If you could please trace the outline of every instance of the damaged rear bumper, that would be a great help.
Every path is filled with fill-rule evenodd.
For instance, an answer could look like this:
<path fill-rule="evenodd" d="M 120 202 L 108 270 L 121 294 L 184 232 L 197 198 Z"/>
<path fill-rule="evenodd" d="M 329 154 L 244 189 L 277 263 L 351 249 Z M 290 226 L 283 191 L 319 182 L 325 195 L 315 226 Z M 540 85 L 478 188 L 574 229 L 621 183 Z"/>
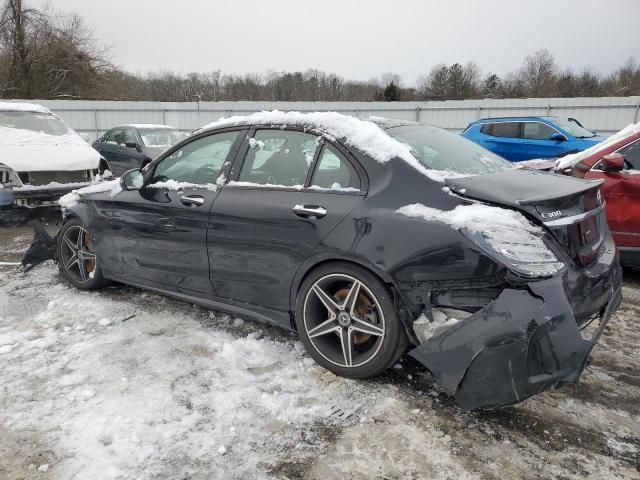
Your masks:
<path fill-rule="evenodd" d="M 621 303 L 621 273 L 616 261 L 606 278 L 607 295 L 603 304 L 601 300 L 592 306 L 592 313 L 600 325 L 587 339 L 574 316 L 572 306 L 566 292 L 562 276 L 529 283 L 521 288 L 506 288 L 496 299 L 474 314 L 411 350 L 409 354 L 431 371 L 444 391 L 453 397 L 462 409 L 494 408 L 514 404 L 558 384 L 576 382 L 587 364 L 592 350 L 608 321 Z M 589 296 L 583 301 L 589 303 Z"/>

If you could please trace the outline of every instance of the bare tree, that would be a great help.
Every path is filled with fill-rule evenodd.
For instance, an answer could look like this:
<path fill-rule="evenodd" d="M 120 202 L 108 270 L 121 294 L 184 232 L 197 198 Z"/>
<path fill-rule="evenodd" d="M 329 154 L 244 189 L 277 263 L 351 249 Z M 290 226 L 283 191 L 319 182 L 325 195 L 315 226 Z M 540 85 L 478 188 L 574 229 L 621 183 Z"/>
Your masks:
<path fill-rule="evenodd" d="M 520 76 L 527 90 L 527 94 L 534 97 L 540 97 L 549 95 L 553 93 L 557 70 L 557 65 L 553 56 L 547 49 L 541 49 L 530 55 L 526 56 L 520 71 Z"/>

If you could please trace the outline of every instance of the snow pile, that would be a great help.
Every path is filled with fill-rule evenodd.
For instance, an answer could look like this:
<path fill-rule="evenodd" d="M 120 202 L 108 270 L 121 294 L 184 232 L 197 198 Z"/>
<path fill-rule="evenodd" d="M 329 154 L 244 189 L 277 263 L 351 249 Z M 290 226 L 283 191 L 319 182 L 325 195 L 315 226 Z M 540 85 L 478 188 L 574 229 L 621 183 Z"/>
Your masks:
<path fill-rule="evenodd" d="M 58 189 L 63 188 L 72 188 L 76 189 L 81 188 L 88 186 L 88 182 L 73 182 L 67 183 L 55 182 L 51 182 L 44 185 L 24 185 L 20 187 L 13 188 L 14 193 L 15 192 L 37 190 Z"/>
<path fill-rule="evenodd" d="M 532 160 L 521 161 L 516 164 L 517 167 L 524 167 L 539 170 L 551 170 L 555 167 L 557 160 L 553 159 L 530 159 Z"/>
<path fill-rule="evenodd" d="M 333 138 L 343 139 L 345 144 L 361 151 L 381 163 L 386 163 L 396 157 L 404 160 L 416 169 L 433 180 L 440 182 L 444 181 L 444 173 L 426 168 L 412 155 L 410 147 L 391 137 L 374 123 L 334 112 L 316 112 L 310 113 L 276 111 L 259 112 L 246 116 L 235 116 L 217 121 L 204 126 L 203 129 L 210 129 L 219 127 L 252 124 L 264 124 L 274 126 L 290 125 L 316 129 Z"/>
<path fill-rule="evenodd" d="M 630 124 L 626 127 L 603 141 L 581 152 L 567 155 L 557 160 L 555 167 L 556 171 L 560 172 L 572 167 L 585 158 L 620 141 L 629 136 L 640 133 L 640 122 L 634 124 Z"/>
<path fill-rule="evenodd" d="M 438 335 L 459 322 L 459 320 L 455 318 L 449 318 L 444 313 L 436 309 L 432 309 L 433 317 L 433 322 L 423 313 L 413 322 L 413 329 L 420 343 L 423 343 L 436 335 Z"/>
<path fill-rule="evenodd" d="M 231 181 L 226 184 L 229 186 L 257 187 L 267 188 L 290 189 L 300 190 L 304 189 L 304 185 L 291 185 L 269 184 L 263 184 L 251 182 L 243 181 Z"/>
<path fill-rule="evenodd" d="M 52 114 L 51 110 L 43 106 L 38 104 L 17 102 L 0 102 L 0 111 L 13 111 L 32 112 L 37 113 Z"/>
<path fill-rule="evenodd" d="M 73 191 L 61 197 L 58 202 L 63 209 L 68 209 L 76 205 L 80 200 L 80 196 L 96 193 L 110 192 L 110 195 L 113 197 L 122 191 L 119 178 L 113 180 L 96 183 L 87 186 Z"/>
<path fill-rule="evenodd" d="M 3 385 L 0 427 L 4 436 L 29 432 L 45 440 L 53 458 L 46 458 L 52 478 L 283 478 L 269 475 L 271 465 L 295 457 L 302 463 L 315 460 L 327 443 L 323 433 L 335 427 L 355 425 L 366 410 L 383 402 L 385 397 L 393 395 L 393 387 L 381 385 L 372 390 L 366 383 L 338 378 L 314 364 L 297 340 L 265 337 L 261 325 L 231 320 L 166 298 L 134 291 L 86 293 L 59 283 L 56 265 L 44 264 L 27 277 L 0 272 L 0 281 L 14 292 L 10 295 L 0 291 L 0 300 L 5 307 L 0 314 L 0 369 Z M 445 444 L 440 454 L 450 455 Z"/>
<path fill-rule="evenodd" d="M 63 135 L 51 135 L 44 133 L 30 130 L 0 126 L 0 145 L 7 145 L 16 146 L 27 145 L 31 146 L 36 145 L 88 145 L 77 133 L 71 131 Z"/>
<path fill-rule="evenodd" d="M 218 185 L 216 184 L 198 184 L 186 182 L 180 182 L 170 179 L 165 181 L 157 182 L 147 185 L 148 188 L 165 189 L 169 190 L 176 191 L 187 189 L 204 189 L 216 192 Z M 138 188 L 142 187 L 141 184 Z"/>
<path fill-rule="evenodd" d="M 489 229 L 509 229 L 513 231 L 522 231 L 536 234 L 541 232 L 540 228 L 533 225 L 520 213 L 514 210 L 479 204 L 459 205 L 450 211 L 445 211 L 426 206 L 422 204 L 412 204 L 399 208 L 396 213 L 413 218 L 419 218 L 429 221 L 438 221 L 449 225 L 456 230 L 465 229 L 472 233 L 481 233 Z"/>

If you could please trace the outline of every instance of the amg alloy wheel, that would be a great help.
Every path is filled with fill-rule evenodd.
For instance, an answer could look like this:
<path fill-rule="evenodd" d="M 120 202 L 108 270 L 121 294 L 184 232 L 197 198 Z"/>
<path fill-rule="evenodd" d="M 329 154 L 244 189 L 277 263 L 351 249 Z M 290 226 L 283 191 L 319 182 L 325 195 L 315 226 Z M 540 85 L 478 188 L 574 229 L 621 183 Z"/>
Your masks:
<path fill-rule="evenodd" d="M 309 353 L 321 365 L 339 375 L 357 378 L 372 376 L 385 370 L 402 354 L 406 344 L 406 336 L 396 317 L 388 291 L 373 275 L 362 269 L 345 265 L 340 271 L 324 272 L 314 272 L 304 282 L 299 295 L 296 319 L 299 334 Z"/>
<path fill-rule="evenodd" d="M 83 224 L 77 220 L 71 220 L 64 225 L 57 238 L 57 256 L 59 269 L 65 279 L 78 288 L 87 290 L 99 288 L 106 284 L 98 267 L 98 259 L 94 249 L 90 234 Z"/>

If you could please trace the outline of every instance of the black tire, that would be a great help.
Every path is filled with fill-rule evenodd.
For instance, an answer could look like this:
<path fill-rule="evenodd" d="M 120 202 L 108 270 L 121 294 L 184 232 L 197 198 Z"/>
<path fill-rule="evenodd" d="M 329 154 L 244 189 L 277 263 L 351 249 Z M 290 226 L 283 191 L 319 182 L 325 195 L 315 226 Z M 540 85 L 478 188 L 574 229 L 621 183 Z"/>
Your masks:
<path fill-rule="evenodd" d="M 299 337 L 308 352 L 318 364 L 338 375 L 349 378 L 366 378 L 380 374 L 393 365 L 405 351 L 408 341 L 404 328 L 395 311 L 392 293 L 378 277 L 366 269 L 346 263 L 324 264 L 310 272 L 301 284 L 296 300 L 295 321 Z M 352 296 L 351 291 L 356 282 L 360 282 L 360 287 L 355 294 L 355 316 L 348 320 L 344 317 L 344 313 L 349 313 L 349 308 L 345 306 Z M 325 296 L 322 301 L 318 289 L 322 292 L 325 288 L 338 307 L 347 308 L 333 315 L 327 303 L 331 304 Z M 354 348 L 347 354 L 342 347 L 346 342 Z M 359 330 L 364 326 L 366 333 Z M 322 314 L 327 315 L 324 321 Z M 363 313 L 363 307 L 368 311 Z"/>
<path fill-rule="evenodd" d="M 109 283 L 103 276 L 99 265 L 99 261 L 92 248 L 93 240 L 89 231 L 79 219 L 73 218 L 63 224 L 56 238 L 56 256 L 60 272 L 63 278 L 78 289 L 87 290 L 100 289 Z M 75 243 L 76 251 L 75 258 L 71 243 Z M 80 231 L 84 231 L 83 237 L 78 237 Z M 82 248 L 78 250 L 78 243 L 82 244 Z"/>

